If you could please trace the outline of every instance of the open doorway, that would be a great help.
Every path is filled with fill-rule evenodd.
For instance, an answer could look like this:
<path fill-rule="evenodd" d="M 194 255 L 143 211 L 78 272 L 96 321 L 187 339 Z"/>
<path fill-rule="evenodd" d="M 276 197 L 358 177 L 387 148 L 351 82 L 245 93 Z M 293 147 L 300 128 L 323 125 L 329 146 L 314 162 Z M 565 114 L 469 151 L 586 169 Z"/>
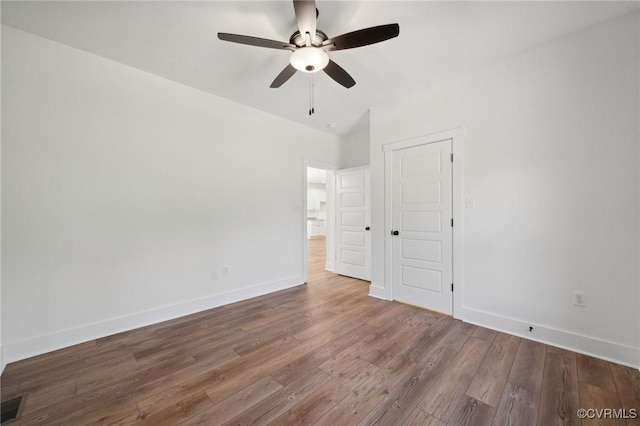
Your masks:
<path fill-rule="evenodd" d="M 306 246 L 307 282 L 312 283 L 333 274 L 333 258 L 334 208 L 333 204 L 334 193 L 334 170 L 306 167 Z"/>

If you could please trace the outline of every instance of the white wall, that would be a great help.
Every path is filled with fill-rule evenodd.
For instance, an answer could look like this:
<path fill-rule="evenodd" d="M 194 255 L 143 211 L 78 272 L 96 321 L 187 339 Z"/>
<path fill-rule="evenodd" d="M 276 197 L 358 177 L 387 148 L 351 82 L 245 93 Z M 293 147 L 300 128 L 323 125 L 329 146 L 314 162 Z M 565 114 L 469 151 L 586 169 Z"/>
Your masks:
<path fill-rule="evenodd" d="M 3 344 L 2 325 L 2 296 L 1 298 L 2 290 L 2 265 L 0 260 L 0 374 L 2 374 L 6 365 L 4 354 Z M 0 243 L 2 239 L 2 203 L 1 190 L 2 186 L 1 167 L 0 168 Z M 2 150 L 2 139 L 0 136 L 0 165 L 2 156 L 1 154 Z M 0 259 L 2 259 L 2 244 L 0 244 Z M 0 100 L 2 97 L 2 86 L 0 83 Z M 2 118 L 0 113 L 0 130 L 2 127 Z M 0 81 L 1 79 L 1 61 L 0 57 Z M 0 45 L 2 38 L 0 33 Z M 0 17 L 1 15 L 1 7 L 0 6 Z M 0 109 L 1 112 L 1 106 Z"/>
<path fill-rule="evenodd" d="M 370 143 L 370 115 L 368 111 L 354 126 L 347 134 L 341 137 L 340 146 L 340 160 L 341 158 L 340 168 L 349 168 L 369 165 L 370 161 L 370 155 L 369 151 Z"/>
<path fill-rule="evenodd" d="M 303 159 L 339 164 L 338 138 L 75 49 L 7 27 L 2 27 L 2 221 L 2 320 L 5 355 L 8 362 L 46 351 L 304 282 L 303 259 Z"/>
<path fill-rule="evenodd" d="M 391 296 L 390 283 L 384 282 L 384 235 L 390 228 L 384 225 L 384 174 L 382 144 L 459 127 L 465 127 L 463 155 L 456 156 L 463 164 L 463 190 L 466 197 L 475 197 L 475 209 L 464 210 L 464 222 L 454 230 L 463 233 L 463 279 L 455 285 L 464 307 L 456 316 L 466 320 L 631 365 L 640 365 L 639 256 L 640 212 L 639 208 L 640 24 L 637 13 L 600 25 L 431 88 L 419 89 L 394 103 L 371 110 L 371 155 L 373 198 L 373 293 Z M 587 308 L 572 306 L 572 293 L 575 289 L 587 293 Z M 528 325 L 534 326 L 534 333 L 528 333 Z"/>

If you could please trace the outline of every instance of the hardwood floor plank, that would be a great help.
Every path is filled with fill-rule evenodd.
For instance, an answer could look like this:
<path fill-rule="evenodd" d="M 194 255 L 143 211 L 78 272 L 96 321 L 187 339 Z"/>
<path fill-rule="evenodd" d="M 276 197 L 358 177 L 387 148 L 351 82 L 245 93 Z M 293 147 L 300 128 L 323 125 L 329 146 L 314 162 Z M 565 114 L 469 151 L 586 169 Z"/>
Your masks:
<path fill-rule="evenodd" d="M 447 317 L 441 317 L 434 323 L 426 327 L 426 334 L 423 330 L 411 328 L 403 329 L 385 341 L 381 342 L 377 348 L 364 355 L 363 358 L 376 365 L 381 366 L 388 362 L 399 354 L 404 354 L 411 359 L 417 359 L 422 356 L 442 338 L 450 328 L 454 326 L 453 321 Z"/>
<path fill-rule="evenodd" d="M 125 365 L 133 361 L 132 354 L 125 351 L 118 350 L 101 353 L 95 353 L 89 356 L 84 356 L 80 359 L 63 363 L 56 363 L 52 365 L 44 366 L 40 369 L 34 369 L 32 373 L 26 373 L 22 375 L 21 390 L 25 392 L 32 388 L 45 383 L 68 379 L 72 377 L 75 378 L 94 371 L 96 366 L 107 367 L 116 366 L 121 364 Z"/>
<path fill-rule="evenodd" d="M 24 399 L 23 414 L 27 414 L 43 406 L 47 406 L 61 402 L 75 395 L 76 393 L 76 381 L 72 379 L 63 381 L 44 384 L 36 388 L 33 388 L 24 393 Z M 3 399 L 5 399 L 4 388 L 3 389 Z"/>
<path fill-rule="evenodd" d="M 392 304 L 392 307 L 385 312 L 379 313 L 373 317 L 368 320 L 367 323 L 375 327 L 383 327 L 390 322 L 397 320 L 400 315 L 407 311 L 406 305 L 401 304 Z"/>
<path fill-rule="evenodd" d="M 580 407 L 579 400 L 576 359 L 574 353 L 553 347 L 548 347 L 545 364 L 538 417 L 538 426 L 580 425 L 581 421 L 576 414 Z"/>
<path fill-rule="evenodd" d="M 319 365 L 318 367 L 334 377 L 339 375 L 353 364 L 361 360 L 361 354 L 369 348 L 378 343 L 382 339 L 384 339 L 384 333 L 379 330 L 370 334 L 359 341 L 339 352 L 328 359 Z"/>
<path fill-rule="evenodd" d="M 118 371 L 110 368 L 104 371 L 88 375 L 77 382 L 77 389 L 78 393 L 83 393 L 93 391 L 102 387 L 109 386 L 114 383 L 133 382 L 141 378 L 153 378 L 172 373 L 197 362 L 193 356 L 189 355 L 174 358 L 170 358 L 161 362 L 153 363 L 146 363 L 140 362 L 132 364 L 128 364 Z"/>
<path fill-rule="evenodd" d="M 14 363 L 8 364 L 2 374 L 2 380 L 10 381 L 15 377 L 23 378 L 24 374 L 31 374 L 57 368 L 60 366 L 84 360 L 88 357 L 95 356 L 98 352 L 95 341 L 87 342 L 39 355 Z"/>
<path fill-rule="evenodd" d="M 272 373 L 274 378 L 284 385 L 296 380 L 301 376 L 307 374 L 309 370 L 317 368 L 336 354 L 353 345 L 375 332 L 375 329 L 367 324 L 363 324 L 352 332 L 338 337 L 330 342 L 303 356 L 291 362 Z"/>
<path fill-rule="evenodd" d="M 401 425 L 406 426 L 445 426 L 445 423 L 416 407 L 410 414 L 406 421 Z"/>
<path fill-rule="evenodd" d="M 496 426 L 508 425 L 521 426 L 531 426 L 536 425 L 537 419 L 537 402 L 538 396 L 527 389 L 519 387 L 510 383 L 507 383 L 503 392 L 501 400 L 499 404 L 492 424 Z"/>
<path fill-rule="evenodd" d="M 126 425 L 137 424 L 141 418 L 137 408 L 134 404 L 133 406 L 129 406 L 119 410 L 109 411 L 100 417 L 92 419 L 91 416 L 87 416 L 86 419 L 82 419 L 83 424 L 90 424 L 92 423 L 104 425 Z M 74 423 L 66 423 L 70 425 Z M 81 424 L 80 422 L 75 424 Z"/>
<path fill-rule="evenodd" d="M 623 408 L 627 410 L 635 409 L 638 417 L 640 419 L 640 371 L 627 367 L 614 364 L 610 364 L 619 397 Z M 640 420 L 638 422 L 640 425 Z"/>
<path fill-rule="evenodd" d="M 520 338 L 501 333 L 497 333 L 484 360 L 473 379 L 466 392 L 467 395 L 493 407 L 497 407 L 500 400 L 514 360 L 520 343 Z"/>
<path fill-rule="evenodd" d="M 398 355 L 377 371 L 327 412 L 324 416 L 320 418 L 316 424 L 321 425 L 351 425 L 356 424 L 397 384 L 408 374 L 415 365 L 410 358 L 404 355 Z"/>
<path fill-rule="evenodd" d="M 262 379 L 252 384 L 221 401 L 214 404 L 209 408 L 186 420 L 181 424 L 188 425 L 203 425 L 222 424 L 255 405 L 272 394 L 283 388 L 272 376 L 267 376 Z"/>
<path fill-rule="evenodd" d="M 476 327 L 472 335 L 472 337 L 476 337 L 487 341 L 490 343 L 492 343 L 497 335 L 500 334 L 496 331 L 481 327 Z"/>
<path fill-rule="evenodd" d="M 149 416 L 141 416 L 142 420 L 138 423 L 141 425 L 158 426 L 173 426 L 178 424 L 211 407 L 212 407 L 212 402 L 203 391 L 184 398 L 173 403 L 169 406 Z"/>
<path fill-rule="evenodd" d="M 445 345 L 440 345 L 432 349 L 422 362 L 414 367 L 405 380 L 388 393 L 358 424 L 362 426 L 374 424 L 379 425 L 396 425 L 404 422 L 416 408 L 421 400 L 442 374 L 446 367 L 456 355 L 455 350 Z"/>
<path fill-rule="evenodd" d="M 281 322 L 272 323 L 267 327 L 257 329 L 252 332 L 245 333 L 244 337 L 235 342 L 229 341 L 225 343 L 229 344 L 235 344 L 232 349 L 241 356 L 243 356 L 262 349 L 277 340 L 286 336 L 293 336 L 315 326 L 320 322 L 332 319 L 336 314 L 326 311 L 321 315 L 317 314 L 312 317 L 304 315 L 300 318 L 291 319 Z M 299 336 L 296 340 L 305 340 Z"/>
<path fill-rule="evenodd" d="M 250 355 L 240 358 L 237 363 L 234 361 L 225 366 L 206 388 L 207 395 L 211 398 L 214 403 L 224 399 L 255 381 L 267 375 L 274 371 L 330 342 L 336 338 L 335 334 L 331 332 L 325 332 L 304 342 L 299 343 L 293 347 L 279 352 L 270 357 L 266 358 L 262 355 L 258 353 L 254 356 Z M 259 358 L 260 362 L 256 362 Z"/>
<path fill-rule="evenodd" d="M 445 369 L 440 377 L 418 405 L 419 408 L 439 419 L 446 422 L 450 419 L 460 400 L 463 396 L 471 381 L 483 360 L 487 352 L 490 345 L 486 340 L 470 337 L 452 361 L 450 365 Z"/>
<path fill-rule="evenodd" d="M 589 356 L 581 354 L 576 354 L 578 376 L 578 380 L 580 381 L 615 393 L 617 390 L 611 370 L 608 362 Z"/>
<path fill-rule="evenodd" d="M 204 390 L 204 386 L 217 374 L 217 370 L 240 357 L 232 351 L 226 349 L 211 352 L 208 357 L 197 358 L 197 363 L 176 372 L 164 376 L 137 389 L 136 394 L 140 411 L 143 416 L 148 416 L 167 407 L 172 405 L 175 400 L 180 398 L 198 394 Z"/>
<path fill-rule="evenodd" d="M 508 382 L 515 386 L 526 389 L 533 394 L 539 395 L 541 389 L 546 352 L 546 345 L 524 339 L 520 339 L 520 343 L 508 378 Z"/>
<path fill-rule="evenodd" d="M 579 381 L 580 407 L 587 409 L 601 410 L 606 409 L 618 410 L 623 408 L 617 393 L 611 391 L 591 384 L 583 381 Z M 583 426 L 615 426 L 624 425 L 627 421 L 601 415 L 591 419 L 587 418 L 582 421 Z M 634 423 L 637 424 L 636 420 Z"/>
<path fill-rule="evenodd" d="M 454 409 L 452 417 L 447 424 L 453 426 L 489 426 L 492 424 L 496 410 L 496 408 L 475 399 L 466 395 L 464 395 L 460 400 L 458 406 Z"/>
<path fill-rule="evenodd" d="M 25 424 L 49 424 L 53 422 L 68 423 L 90 416 L 94 416 L 101 413 L 108 414 L 108 405 L 113 405 L 113 411 L 136 402 L 131 400 L 131 394 L 136 392 L 136 389 L 165 375 L 179 370 L 195 363 L 193 357 L 175 360 L 160 367 L 149 368 L 141 371 L 134 375 L 128 375 L 87 392 L 80 393 L 60 402 L 23 415 L 19 420 Z"/>
<path fill-rule="evenodd" d="M 414 355 L 412 355 L 415 359 L 419 359 L 426 349 L 437 344 L 445 345 L 457 352 L 459 352 L 474 332 L 475 326 L 463 322 L 458 320 L 454 320 L 448 317 L 444 317 L 450 327 L 448 331 L 442 336 L 441 342 L 426 342 L 428 346 L 424 346 L 414 349 Z"/>
<path fill-rule="evenodd" d="M 354 389 L 378 370 L 378 368 L 364 360 L 360 359 L 355 361 L 314 392 L 274 420 L 273 425 L 285 426 L 295 424 L 313 424 Z"/>
<path fill-rule="evenodd" d="M 333 330 L 341 325 L 346 319 L 351 317 L 352 312 L 339 314 L 331 312 L 332 316 L 324 319 L 309 327 L 293 334 L 294 337 L 300 340 L 305 340 L 313 337 L 320 333 Z"/>
<path fill-rule="evenodd" d="M 359 341 L 333 356 L 318 366 L 330 374 L 335 377 L 354 362 L 361 359 L 362 355 L 368 353 L 377 349 L 393 336 L 402 330 L 403 324 L 395 320 L 387 323 L 385 327 L 377 328 L 376 331 L 370 334 Z"/>
<path fill-rule="evenodd" d="M 285 385 L 279 390 L 252 407 L 244 410 L 241 414 L 230 421 L 223 423 L 229 425 L 247 424 L 256 425 L 267 425 L 277 418 L 292 407 L 332 379 L 332 377 L 320 369 L 315 368 L 310 370 L 303 376 L 301 376 Z"/>
<path fill-rule="evenodd" d="M 375 424 L 384 424 L 393 425 L 401 423 L 406 417 L 418 404 L 434 384 L 438 380 L 449 363 L 455 356 L 460 347 L 458 342 L 465 343 L 471 333 L 471 329 L 462 323 L 443 316 L 437 315 L 437 321 L 432 326 L 432 330 L 427 329 L 420 338 L 416 340 L 414 345 L 407 348 L 405 353 L 409 355 L 416 365 L 403 382 L 392 390 L 360 421 L 360 425 Z"/>
<path fill-rule="evenodd" d="M 537 421 L 537 416 L 544 369 L 546 350 L 545 345 L 535 342 L 521 339 L 511 370 L 497 409 L 493 425 L 535 425 Z"/>

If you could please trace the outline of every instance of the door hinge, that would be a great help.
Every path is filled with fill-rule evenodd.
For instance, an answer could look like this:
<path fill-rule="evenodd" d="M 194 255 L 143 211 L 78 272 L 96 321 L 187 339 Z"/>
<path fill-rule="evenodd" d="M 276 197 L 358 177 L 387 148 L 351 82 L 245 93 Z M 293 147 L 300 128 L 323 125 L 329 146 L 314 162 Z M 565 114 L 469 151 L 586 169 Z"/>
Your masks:
<path fill-rule="evenodd" d="M 453 162 L 453 161 L 454 156 L 452 152 L 450 155 L 451 162 Z"/>
<path fill-rule="evenodd" d="M 455 284 L 451 283 L 451 292 L 455 291 L 454 290 L 454 285 Z"/>
<path fill-rule="evenodd" d="M 453 227 L 454 226 L 453 217 L 451 220 L 451 227 Z"/>

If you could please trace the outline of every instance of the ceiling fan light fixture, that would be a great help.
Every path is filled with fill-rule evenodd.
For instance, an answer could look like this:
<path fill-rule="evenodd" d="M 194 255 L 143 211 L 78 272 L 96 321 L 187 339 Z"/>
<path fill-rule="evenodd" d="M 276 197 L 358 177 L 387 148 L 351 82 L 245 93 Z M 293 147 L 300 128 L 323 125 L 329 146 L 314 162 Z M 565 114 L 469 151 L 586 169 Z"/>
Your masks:
<path fill-rule="evenodd" d="M 316 47 L 310 46 L 308 47 L 303 47 L 296 50 L 290 55 L 290 63 L 296 70 L 307 73 L 314 73 L 323 70 L 329 63 L 329 57 L 326 51 Z"/>

